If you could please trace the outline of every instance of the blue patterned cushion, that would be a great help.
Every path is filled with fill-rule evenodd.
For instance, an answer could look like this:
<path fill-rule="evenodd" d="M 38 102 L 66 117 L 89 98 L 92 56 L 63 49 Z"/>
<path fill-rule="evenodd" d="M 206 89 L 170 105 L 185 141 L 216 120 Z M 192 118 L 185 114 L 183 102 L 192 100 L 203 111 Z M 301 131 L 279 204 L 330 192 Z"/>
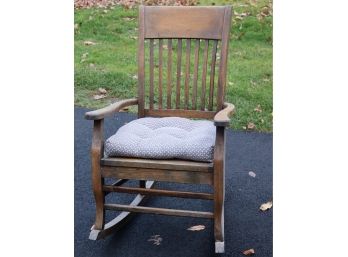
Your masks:
<path fill-rule="evenodd" d="M 213 122 L 204 120 L 192 120 L 184 118 L 174 117 L 166 117 L 164 118 L 143 118 L 135 120 L 123 126 L 112 136 L 106 140 L 104 147 L 104 153 L 105 157 L 132 157 L 152 159 L 181 159 L 208 162 L 212 161 L 214 149 L 216 130 Z"/>

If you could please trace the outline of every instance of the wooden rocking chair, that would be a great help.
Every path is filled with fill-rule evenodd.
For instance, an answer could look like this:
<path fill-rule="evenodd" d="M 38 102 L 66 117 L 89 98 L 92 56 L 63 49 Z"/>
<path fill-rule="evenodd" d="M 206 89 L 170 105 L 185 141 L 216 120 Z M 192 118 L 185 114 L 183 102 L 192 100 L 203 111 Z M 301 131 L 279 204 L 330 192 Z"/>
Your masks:
<path fill-rule="evenodd" d="M 224 102 L 226 78 L 228 47 L 231 18 L 231 6 L 211 7 L 163 7 L 139 6 L 139 13 L 138 86 L 138 98 L 123 100 L 104 108 L 86 113 L 85 118 L 94 121 L 93 135 L 91 151 L 93 191 L 96 203 L 96 218 L 90 234 L 90 239 L 95 240 L 103 238 L 119 229 L 130 217 L 134 212 L 206 218 L 214 219 L 215 251 L 219 253 L 224 253 L 224 193 L 225 153 L 225 128 L 230 122 L 230 116 L 234 111 L 234 105 Z M 200 162 L 174 159 L 168 160 L 115 157 L 104 158 L 103 120 L 106 116 L 114 114 L 126 107 L 133 105 L 138 105 L 138 117 L 178 117 L 208 119 L 213 120 L 216 127 L 216 139 L 213 158 L 213 162 Z M 148 195 L 214 200 L 214 212 L 207 212 L 147 207 L 138 205 Z M 153 189 L 154 181 L 161 181 L 197 184 L 208 184 L 213 186 L 214 193 L 172 191 Z M 113 204 L 105 204 L 105 195 L 111 192 L 138 194 L 129 205 Z M 109 223 L 105 224 L 105 210 L 124 211 Z M 176 59 L 176 84 L 172 82 L 172 50 L 177 48 Z M 140 181 L 139 187 L 131 187 L 121 186 L 129 179 Z M 149 81 L 145 80 L 145 61 L 149 59 Z M 116 178 L 116 182 L 110 185 L 104 184 L 104 178 Z M 191 42 L 195 44 L 194 54 L 194 62 L 190 64 L 191 54 Z M 154 64 L 154 52 L 158 52 L 158 66 Z M 207 71 L 210 72 L 208 88 L 206 90 Z M 185 69 L 181 72 L 182 60 L 186 59 Z M 145 58 L 146 46 L 149 46 L 149 57 Z M 155 79 L 154 71 L 157 67 L 158 83 Z M 199 53 L 203 50 L 201 65 L 199 61 Z M 193 66 L 193 81 L 189 74 Z M 166 87 L 164 90 L 164 81 L 166 76 Z M 164 52 L 167 59 L 164 63 Z M 217 65 L 218 73 L 214 72 Z M 201 97 L 197 97 L 199 91 Z"/>

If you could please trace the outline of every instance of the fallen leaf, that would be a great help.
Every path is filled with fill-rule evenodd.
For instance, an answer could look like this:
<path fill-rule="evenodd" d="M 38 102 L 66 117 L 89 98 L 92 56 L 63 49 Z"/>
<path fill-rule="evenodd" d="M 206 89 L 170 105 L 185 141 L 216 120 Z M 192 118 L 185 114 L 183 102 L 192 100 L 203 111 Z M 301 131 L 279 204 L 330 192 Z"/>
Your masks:
<path fill-rule="evenodd" d="M 203 225 L 197 225 L 193 226 L 187 229 L 187 230 L 192 231 L 198 231 L 206 229 L 205 228 L 205 226 Z"/>
<path fill-rule="evenodd" d="M 87 57 L 88 57 L 88 53 L 83 53 L 85 54 L 82 54 L 80 63 L 84 63 L 82 62 L 86 61 Z"/>
<path fill-rule="evenodd" d="M 94 100 L 98 100 L 102 99 L 106 97 L 106 95 L 94 95 L 93 98 Z"/>
<path fill-rule="evenodd" d="M 256 112 L 257 112 L 261 113 L 262 111 L 261 106 L 259 105 L 253 110 Z"/>
<path fill-rule="evenodd" d="M 106 89 L 102 88 L 99 88 L 98 91 L 102 94 L 107 94 L 107 93 Z"/>
<path fill-rule="evenodd" d="M 242 252 L 242 253 L 246 256 L 254 255 L 255 254 L 255 250 L 251 248 L 251 249 L 246 250 Z"/>
<path fill-rule="evenodd" d="M 124 16 L 123 20 L 127 21 L 131 21 L 136 19 L 135 18 L 125 17 Z"/>
<path fill-rule="evenodd" d="M 250 122 L 247 124 L 247 129 L 249 130 L 253 130 L 257 127 L 256 126 L 254 123 Z"/>
<path fill-rule="evenodd" d="M 249 171 L 248 175 L 249 173 L 249 177 L 250 176 L 254 178 L 256 177 L 256 175 L 253 171 Z"/>
<path fill-rule="evenodd" d="M 272 201 L 268 201 L 268 202 L 262 204 L 259 209 L 262 211 L 265 211 L 271 208 L 272 208 L 273 204 L 273 202 Z"/>
<path fill-rule="evenodd" d="M 163 239 L 159 236 L 161 235 L 154 235 L 149 239 L 147 240 L 149 241 L 153 241 L 153 244 L 156 245 L 160 245 L 160 244 Z"/>
<path fill-rule="evenodd" d="M 88 46 L 95 45 L 96 45 L 96 43 L 91 41 L 84 41 L 84 45 Z"/>

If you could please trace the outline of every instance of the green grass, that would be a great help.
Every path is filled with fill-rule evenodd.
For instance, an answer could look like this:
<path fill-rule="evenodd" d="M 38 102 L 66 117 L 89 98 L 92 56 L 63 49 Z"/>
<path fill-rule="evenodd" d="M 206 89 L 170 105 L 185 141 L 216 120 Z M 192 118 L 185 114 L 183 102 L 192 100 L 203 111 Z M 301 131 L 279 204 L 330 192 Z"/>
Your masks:
<path fill-rule="evenodd" d="M 75 23 L 78 27 L 75 31 L 75 105 L 92 108 L 102 107 L 118 99 L 127 98 L 136 96 L 136 86 L 137 80 L 134 76 L 137 72 L 137 9 L 125 9 L 121 7 L 115 7 L 106 9 L 96 8 L 75 10 Z M 272 42 L 272 16 L 260 18 L 260 11 L 271 2 L 263 0 L 259 0 L 252 6 L 253 1 L 240 0 L 236 1 L 217 1 L 205 0 L 200 1 L 200 5 L 218 5 L 231 4 L 237 13 L 248 13 L 248 16 L 239 19 L 234 16 L 232 23 L 232 29 L 230 40 L 226 101 L 233 103 L 236 107 L 236 113 L 231 122 L 231 127 L 236 129 L 243 130 L 249 122 L 254 122 L 257 131 L 272 131 Z M 93 100 L 93 95 L 98 94 L 98 87 L 105 88 L 108 92 L 108 97 L 100 100 Z M 84 41 L 91 41 L 96 43 L 95 45 L 85 46 Z M 253 111 L 260 104 L 262 112 Z"/>

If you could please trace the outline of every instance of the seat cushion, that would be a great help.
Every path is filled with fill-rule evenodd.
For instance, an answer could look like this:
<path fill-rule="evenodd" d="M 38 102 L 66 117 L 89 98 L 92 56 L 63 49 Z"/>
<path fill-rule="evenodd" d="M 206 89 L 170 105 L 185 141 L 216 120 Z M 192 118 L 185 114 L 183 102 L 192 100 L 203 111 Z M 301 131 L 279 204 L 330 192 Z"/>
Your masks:
<path fill-rule="evenodd" d="M 130 122 L 123 126 L 112 136 L 105 141 L 104 152 L 104 157 L 132 157 L 152 159 L 181 159 L 208 162 L 212 161 L 214 149 L 216 129 L 212 121 L 192 120 L 184 118 L 175 117 L 155 118 L 151 118 L 147 117 L 138 119 Z"/>

